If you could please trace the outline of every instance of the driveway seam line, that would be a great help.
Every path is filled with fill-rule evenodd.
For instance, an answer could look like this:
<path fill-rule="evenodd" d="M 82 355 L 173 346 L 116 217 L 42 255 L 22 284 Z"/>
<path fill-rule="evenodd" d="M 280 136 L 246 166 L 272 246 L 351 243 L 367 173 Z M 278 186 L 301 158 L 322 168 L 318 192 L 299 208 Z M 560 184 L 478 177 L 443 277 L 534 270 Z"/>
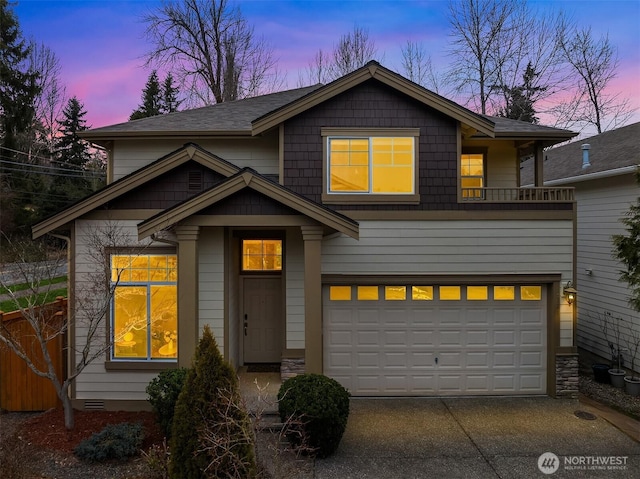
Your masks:
<path fill-rule="evenodd" d="M 482 451 L 478 445 L 473 439 L 462 425 L 449 406 L 442 397 L 440 400 L 451 416 L 473 445 L 481 456 L 493 471 L 498 479 L 503 479 L 489 459 Z"/>

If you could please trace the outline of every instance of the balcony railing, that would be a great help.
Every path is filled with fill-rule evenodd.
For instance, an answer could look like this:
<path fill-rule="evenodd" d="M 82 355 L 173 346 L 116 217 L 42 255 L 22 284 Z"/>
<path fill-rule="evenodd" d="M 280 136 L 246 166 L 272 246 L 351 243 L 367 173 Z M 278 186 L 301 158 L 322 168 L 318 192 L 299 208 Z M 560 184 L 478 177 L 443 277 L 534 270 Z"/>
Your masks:
<path fill-rule="evenodd" d="M 574 202 L 574 187 L 555 188 L 549 187 L 529 187 L 527 188 L 462 188 L 462 201 L 467 202 L 493 202 L 498 203 L 541 202 L 545 203 Z"/>

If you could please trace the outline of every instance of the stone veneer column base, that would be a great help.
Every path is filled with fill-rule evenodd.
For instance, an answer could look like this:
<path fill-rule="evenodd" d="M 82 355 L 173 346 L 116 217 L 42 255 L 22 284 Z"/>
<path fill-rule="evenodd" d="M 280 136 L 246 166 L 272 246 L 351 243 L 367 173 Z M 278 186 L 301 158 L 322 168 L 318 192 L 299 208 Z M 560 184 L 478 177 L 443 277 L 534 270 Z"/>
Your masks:
<path fill-rule="evenodd" d="M 579 369 L 578 352 L 574 353 L 564 353 L 556 355 L 556 398 L 569 398 L 574 399 L 578 398 L 579 388 Z"/>
<path fill-rule="evenodd" d="M 283 382 L 288 379 L 297 375 L 305 373 L 305 358 L 282 358 L 280 372 L 281 370 L 281 379 Z"/>

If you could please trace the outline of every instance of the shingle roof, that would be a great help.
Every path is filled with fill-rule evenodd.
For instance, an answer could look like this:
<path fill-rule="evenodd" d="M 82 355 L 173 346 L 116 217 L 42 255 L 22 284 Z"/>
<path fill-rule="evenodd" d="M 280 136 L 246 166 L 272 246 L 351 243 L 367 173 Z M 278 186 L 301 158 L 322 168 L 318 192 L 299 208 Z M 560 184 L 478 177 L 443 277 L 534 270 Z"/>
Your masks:
<path fill-rule="evenodd" d="M 203 132 L 207 133 L 222 132 L 251 132 L 251 121 L 304 96 L 322 86 L 318 84 L 312 86 L 279 92 L 230 102 L 219 103 L 214 105 L 136 120 L 98 128 L 84 132 L 82 136 L 89 140 L 129 134 L 135 136 L 146 133 L 186 133 Z"/>
<path fill-rule="evenodd" d="M 574 178 L 578 182 L 582 176 L 633 166 L 640 164 L 640 122 L 605 132 L 601 134 L 565 145 L 549 149 L 545 152 L 544 171 L 544 178 L 545 182 Z M 533 183 L 532 161 L 528 161 L 523 164 L 521 172 L 521 184 L 525 185 Z M 583 155 L 582 148 L 584 144 L 590 144 L 589 157 L 590 166 L 583 168 Z"/>
<path fill-rule="evenodd" d="M 551 136 L 572 137 L 576 134 L 567 130 L 530 123 L 501 117 L 482 115 L 491 121 L 495 123 L 495 129 L 496 137 L 505 136 L 530 136 L 534 137 L 541 136 Z"/>

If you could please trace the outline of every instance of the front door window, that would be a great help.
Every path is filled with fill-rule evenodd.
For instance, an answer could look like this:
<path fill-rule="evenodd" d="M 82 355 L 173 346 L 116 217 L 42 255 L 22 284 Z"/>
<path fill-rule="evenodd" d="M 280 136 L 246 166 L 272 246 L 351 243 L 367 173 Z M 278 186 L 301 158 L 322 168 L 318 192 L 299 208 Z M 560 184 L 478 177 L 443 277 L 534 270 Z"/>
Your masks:
<path fill-rule="evenodd" d="M 282 240 L 276 239 L 242 239 L 242 271 L 282 271 Z"/>

